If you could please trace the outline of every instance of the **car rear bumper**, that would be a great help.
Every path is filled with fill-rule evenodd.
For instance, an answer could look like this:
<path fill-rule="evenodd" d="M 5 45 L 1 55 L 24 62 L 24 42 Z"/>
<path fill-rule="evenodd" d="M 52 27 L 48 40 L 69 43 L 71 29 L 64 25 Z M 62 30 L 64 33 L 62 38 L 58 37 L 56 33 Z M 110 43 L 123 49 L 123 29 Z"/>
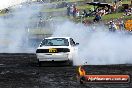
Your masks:
<path fill-rule="evenodd" d="M 36 56 L 37 54 L 37 59 L 39 59 L 39 61 L 65 61 L 69 60 L 68 55 L 70 54 L 66 53 L 37 53 Z"/>

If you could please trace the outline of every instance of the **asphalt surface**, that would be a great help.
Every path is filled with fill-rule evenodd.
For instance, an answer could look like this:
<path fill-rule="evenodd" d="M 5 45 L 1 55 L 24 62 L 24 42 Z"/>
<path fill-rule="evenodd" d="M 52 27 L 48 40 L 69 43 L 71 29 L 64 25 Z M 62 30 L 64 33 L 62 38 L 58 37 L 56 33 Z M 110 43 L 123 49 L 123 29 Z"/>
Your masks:
<path fill-rule="evenodd" d="M 1 52 L 0 57 L 0 88 L 132 88 L 132 84 L 131 82 L 127 84 L 100 84 L 90 83 L 80 84 L 77 80 L 76 76 L 77 68 L 76 66 L 66 66 L 42 67 L 38 67 L 36 56 L 35 54 L 2 54 Z M 132 73 L 132 65 L 87 65 L 89 66 L 84 66 L 84 68 L 87 72 L 87 74 L 130 74 L 131 77 Z"/>

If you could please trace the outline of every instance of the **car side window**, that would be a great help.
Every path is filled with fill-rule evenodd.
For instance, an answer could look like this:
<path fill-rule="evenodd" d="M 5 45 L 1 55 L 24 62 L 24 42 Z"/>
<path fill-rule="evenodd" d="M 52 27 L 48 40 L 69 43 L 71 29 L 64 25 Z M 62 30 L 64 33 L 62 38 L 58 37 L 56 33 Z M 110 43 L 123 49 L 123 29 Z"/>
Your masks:
<path fill-rule="evenodd" d="M 70 39 L 70 43 L 71 45 L 75 45 L 75 43 L 73 39 L 71 37 Z"/>

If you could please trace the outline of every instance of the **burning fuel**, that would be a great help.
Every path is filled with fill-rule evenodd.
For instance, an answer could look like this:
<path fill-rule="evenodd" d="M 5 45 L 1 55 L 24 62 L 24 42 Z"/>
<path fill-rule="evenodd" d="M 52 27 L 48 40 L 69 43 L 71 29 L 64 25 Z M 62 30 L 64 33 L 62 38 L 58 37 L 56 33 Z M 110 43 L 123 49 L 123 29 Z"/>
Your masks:
<path fill-rule="evenodd" d="M 78 69 L 79 76 L 85 76 L 86 74 L 85 70 L 81 67 L 83 66 L 79 66 Z"/>

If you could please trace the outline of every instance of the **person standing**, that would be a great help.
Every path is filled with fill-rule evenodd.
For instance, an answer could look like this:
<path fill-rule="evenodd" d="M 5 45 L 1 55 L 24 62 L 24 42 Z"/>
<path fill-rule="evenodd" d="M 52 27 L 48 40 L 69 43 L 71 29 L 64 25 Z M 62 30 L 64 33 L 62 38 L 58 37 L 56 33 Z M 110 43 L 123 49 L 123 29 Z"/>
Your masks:
<path fill-rule="evenodd" d="M 73 7 L 73 17 L 76 17 L 76 14 L 77 10 L 75 4 Z"/>
<path fill-rule="evenodd" d="M 86 10 L 83 10 L 83 16 L 86 17 L 87 17 L 87 13 Z"/>
<path fill-rule="evenodd" d="M 92 20 L 95 22 L 99 22 L 101 19 L 101 17 L 99 13 L 98 13 L 94 16 L 96 17 Z"/>
<path fill-rule="evenodd" d="M 70 16 L 70 6 L 68 4 L 67 9 L 67 16 Z"/>
<path fill-rule="evenodd" d="M 120 22 L 120 30 L 124 30 L 124 21 L 122 19 Z"/>
<path fill-rule="evenodd" d="M 73 14 L 74 6 L 73 4 L 71 7 L 70 5 L 70 14 Z"/>
<path fill-rule="evenodd" d="M 76 9 L 76 17 L 79 17 L 80 16 L 80 12 L 79 9 Z"/>
<path fill-rule="evenodd" d="M 114 32 L 118 29 L 117 28 L 114 22 L 112 21 L 110 21 L 109 27 L 109 31 Z"/>

